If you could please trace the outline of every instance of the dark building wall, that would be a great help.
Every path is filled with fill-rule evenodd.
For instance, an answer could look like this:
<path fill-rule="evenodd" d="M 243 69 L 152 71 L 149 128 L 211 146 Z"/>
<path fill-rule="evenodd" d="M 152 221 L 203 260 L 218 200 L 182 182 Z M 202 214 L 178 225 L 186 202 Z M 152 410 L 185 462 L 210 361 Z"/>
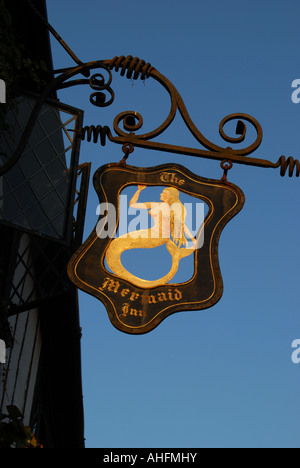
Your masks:
<path fill-rule="evenodd" d="M 39 16 L 31 9 L 26 0 L 4 0 L 4 3 L 12 18 L 12 29 L 15 40 L 15 44 L 20 46 L 23 58 L 29 58 L 34 61 L 34 65 L 40 66 L 39 70 L 35 70 L 42 82 L 49 82 L 52 78 L 53 64 L 50 43 L 49 33 L 47 29 Z M 40 13 L 43 18 L 47 19 L 47 9 L 45 0 L 31 0 L 31 2 Z M 24 89 L 35 92 L 39 90 L 39 85 L 30 78 L 25 77 L 21 84 Z M 46 73 L 41 65 L 41 61 L 43 61 L 48 71 Z M 51 97 L 55 98 L 57 93 L 53 93 Z"/>
<path fill-rule="evenodd" d="M 30 245 L 30 261 L 33 261 L 32 268 L 35 273 L 41 271 L 42 276 L 44 269 L 42 261 L 56 259 L 46 278 L 52 295 L 40 302 L 39 291 L 35 294 L 38 329 L 41 339 L 40 351 L 36 361 L 37 372 L 30 424 L 36 431 L 39 441 L 47 448 L 84 448 L 84 427 L 81 374 L 81 354 L 80 341 L 81 335 L 76 288 L 69 282 L 66 272 L 68 260 L 72 253 L 71 245 L 63 245 L 49 239 L 41 239 L 36 234 L 24 233 L 20 227 L 8 227 L 0 223 L 0 256 L 4 273 L 0 281 L 1 293 L 7 300 L 11 292 L 10 285 L 14 276 L 14 265 L 19 252 L 20 245 L 17 240 L 26 236 Z M 44 61 L 48 70 L 47 74 L 41 67 L 39 74 L 42 82 L 51 80 L 53 67 L 50 46 L 49 33 L 45 25 L 29 6 L 26 0 L 3 0 L 11 15 L 13 32 L 17 43 L 22 45 L 21 49 L 24 57 L 29 57 L 37 63 Z M 37 85 L 30 77 L 26 77 L 22 82 L 22 88 L 26 91 L 38 92 Z M 31 0 L 43 17 L 47 17 L 45 0 Z M 9 323 L 4 319 L 1 329 L 5 334 L 7 341 L 10 337 Z M 63 289 L 58 291 L 58 295 L 53 294 L 53 286 L 57 281 L 62 279 Z M 42 248 L 43 255 L 36 255 L 36 247 Z M 20 313 L 27 314 L 25 302 Z M 15 388 L 13 392 L 21 392 L 26 389 Z M 23 358 L 21 347 L 18 362 Z M 29 268 L 27 277 L 33 278 Z M 12 373 L 18 373 L 17 369 L 11 368 Z M 9 345 L 13 349 L 14 344 L 13 339 Z M 8 396 L 13 404 L 13 394 Z M 51 97 L 56 98 L 55 92 Z M 43 291 L 47 289 L 43 284 Z"/>

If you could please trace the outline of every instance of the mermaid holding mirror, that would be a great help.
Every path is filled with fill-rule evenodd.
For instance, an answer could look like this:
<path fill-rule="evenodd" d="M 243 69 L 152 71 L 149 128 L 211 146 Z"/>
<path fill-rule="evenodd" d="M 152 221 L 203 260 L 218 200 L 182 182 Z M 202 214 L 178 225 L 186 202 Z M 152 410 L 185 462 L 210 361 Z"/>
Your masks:
<path fill-rule="evenodd" d="M 138 203 L 139 197 L 141 192 L 147 188 L 143 185 L 138 185 L 138 189 L 130 201 L 129 206 L 138 209 L 147 209 L 154 222 L 152 228 L 130 232 L 115 239 L 110 243 L 106 253 L 106 258 L 107 264 L 111 271 L 119 277 L 129 281 L 136 286 L 144 288 L 149 288 L 163 285 L 169 282 L 175 275 L 178 269 L 180 260 L 192 254 L 197 248 L 198 242 L 192 235 L 185 223 L 186 214 L 186 209 L 179 199 L 179 192 L 176 188 L 170 187 L 164 189 L 160 196 L 160 202 L 154 202 Z M 121 261 L 121 256 L 123 252 L 133 249 L 150 248 L 160 247 L 165 244 L 172 258 L 172 265 L 170 271 L 163 277 L 159 279 L 151 281 L 142 279 L 130 273 L 123 265 Z M 188 247 L 188 242 L 185 234 L 192 241 L 193 247 Z"/>

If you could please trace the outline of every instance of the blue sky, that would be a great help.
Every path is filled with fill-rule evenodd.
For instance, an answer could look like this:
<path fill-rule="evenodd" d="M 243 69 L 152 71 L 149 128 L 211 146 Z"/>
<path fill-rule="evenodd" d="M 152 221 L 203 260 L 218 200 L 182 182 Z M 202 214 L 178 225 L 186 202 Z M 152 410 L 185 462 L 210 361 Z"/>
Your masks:
<path fill-rule="evenodd" d="M 112 326 L 102 302 L 80 292 L 80 317 L 83 330 L 82 355 L 86 447 L 171 447 L 300 447 L 299 416 L 300 366 L 292 363 L 292 341 L 300 338 L 299 297 L 300 224 L 299 209 L 300 178 L 280 177 L 279 169 L 266 169 L 234 164 L 228 179 L 244 190 L 246 201 L 244 208 L 225 228 L 220 239 L 219 256 L 225 291 L 220 302 L 211 309 L 174 314 L 148 335 L 132 336 L 120 332 Z M 132 55 L 148 61 L 172 82 L 180 93 L 195 124 L 207 138 L 218 144 L 224 144 L 218 133 L 219 122 L 227 115 L 237 112 L 250 114 L 260 122 L 264 133 L 262 144 L 252 156 L 276 162 L 282 154 L 300 159 L 300 105 L 292 102 L 292 81 L 300 78 L 299 37 L 299 20 L 300 6 L 298 0 L 251 1 L 215 0 L 208 2 L 191 0 L 113 1 L 109 2 L 68 0 L 48 2 L 49 20 L 82 61 L 109 59 L 117 55 Z M 109 108 L 97 109 L 89 103 L 90 90 L 82 87 L 60 92 L 60 100 L 85 110 L 85 125 L 111 125 L 115 115 L 126 110 L 136 110 L 144 116 L 144 131 L 153 130 L 168 114 L 168 95 L 152 80 L 133 82 L 114 73 L 112 86 L 116 95 L 115 101 Z M 223 175 L 218 162 L 136 148 L 128 162 L 133 166 L 148 167 L 175 161 L 203 177 L 218 179 Z M 92 162 L 92 173 L 106 162 L 117 162 L 122 158 L 121 147 L 108 142 L 105 147 L 82 142 L 80 160 Z M 157 141 L 193 147 L 199 147 L 178 115 L 172 125 Z M 96 212 L 98 201 L 91 182 L 89 194 L 84 239 L 88 236 L 97 222 Z M 52 41 L 55 68 L 72 65 L 72 61 L 56 43 Z"/>

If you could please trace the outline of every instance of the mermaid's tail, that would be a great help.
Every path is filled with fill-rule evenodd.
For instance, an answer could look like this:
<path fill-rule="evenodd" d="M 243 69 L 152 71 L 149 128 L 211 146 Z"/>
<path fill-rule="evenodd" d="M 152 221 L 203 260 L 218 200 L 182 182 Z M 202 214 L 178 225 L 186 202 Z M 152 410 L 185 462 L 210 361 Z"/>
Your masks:
<path fill-rule="evenodd" d="M 146 231 L 137 231 L 115 239 L 110 244 L 106 253 L 106 258 L 107 264 L 111 271 L 119 277 L 124 279 L 141 288 L 149 288 L 163 285 L 169 282 L 175 275 L 178 269 L 180 259 L 192 254 L 195 249 L 189 249 L 185 248 L 179 249 L 170 239 L 160 238 L 151 238 L 149 231 L 145 230 Z M 123 265 L 121 261 L 121 257 L 122 253 L 128 250 L 139 248 L 154 248 L 165 244 L 172 257 L 172 266 L 167 275 L 157 280 L 145 280 L 137 277 L 129 272 Z"/>
<path fill-rule="evenodd" d="M 178 254 L 179 256 L 179 260 L 190 255 L 195 252 L 195 248 L 178 248 L 175 243 L 170 240 L 168 240 L 166 244 L 166 246 L 172 257 Z"/>

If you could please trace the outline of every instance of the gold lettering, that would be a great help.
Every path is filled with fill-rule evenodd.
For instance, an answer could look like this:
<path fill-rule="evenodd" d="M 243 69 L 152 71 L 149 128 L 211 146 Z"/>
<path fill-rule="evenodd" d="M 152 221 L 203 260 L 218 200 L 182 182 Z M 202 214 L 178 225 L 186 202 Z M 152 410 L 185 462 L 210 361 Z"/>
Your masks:
<path fill-rule="evenodd" d="M 130 291 L 129 289 L 123 289 L 121 292 L 121 296 L 124 297 L 131 292 Z"/>
<path fill-rule="evenodd" d="M 100 291 L 101 290 L 105 289 L 108 283 L 109 280 L 110 282 L 110 279 L 109 278 L 105 278 L 104 282 L 103 283 L 102 287 L 99 287 Z"/>
<path fill-rule="evenodd" d="M 120 317 L 127 317 L 128 314 L 132 316 L 138 317 L 146 317 L 146 312 L 143 310 L 139 310 L 131 308 L 129 308 L 129 303 L 124 303 L 121 309 L 122 310 L 122 314 L 120 314 Z"/>
<path fill-rule="evenodd" d="M 122 309 L 122 310 L 123 313 L 119 315 L 121 316 L 119 317 L 126 317 L 129 311 L 129 305 L 130 304 L 127 303 L 123 304 Z"/>
<path fill-rule="evenodd" d="M 171 301 L 175 300 L 173 298 L 172 291 L 170 288 L 168 291 L 168 297 L 170 301 Z"/>
<path fill-rule="evenodd" d="M 165 293 L 163 291 L 162 293 L 158 293 L 158 301 L 162 302 L 167 301 L 167 297 Z"/>
<path fill-rule="evenodd" d="M 142 294 L 132 291 L 127 288 L 121 288 L 119 281 L 116 281 L 108 277 L 106 277 L 103 282 L 102 286 L 98 288 L 101 291 L 107 290 L 108 291 L 119 295 L 124 298 L 127 297 L 129 301 L 133 302 L 139 299 L 142 305 L 149 304 L 149 305 L 158 303 L 156 302 L 180 301 L 183 296 L 182 292 L 178 288 L 174 289 L 170 288 L 166 291 L 160 292 L 150 295 L 146 293 Z M 142 310 L 130 308 L 129 303 L 124 303 L 122 307 L 122 312 L 123 312 L 120 316 L 126 317 L 128 314 L 131 315 L 143 317 L 145 316 L 145 312 Z"/>
<path fill-rule="evenodd" d="M 119 287 L 120 287 L 120 283 L 109 278 L 105 278 L 104 282 L 103 283 L 102 287 L 98 288 L 101 290 L 103 290 L 107 288 L 110 292 L 118 293 Z"/>
<path fill-rule="evenodd" d="M 174 291 L 174 299 L 178 301 L 182 299 L 182 293 L 176 288 Z"/>
<path fill-rule="evenodd" d="M 166 182 L 168 182 L 168 173 L 163 172 L 160 177 L 161 181 Z"/>
<path fill-rule="evenodd" d="M 176 175 L 175 173 L 162 172 L 160 178 L 162 182 L 171 183 L 176 184 L 180 186 L 184 185 L 185 181 L 184 179 L 179 179 Z"/>
<path fill-rule="evenodd" d="M 130 315 L 138 316 L 143 317 L 145 312 L 142 310 L 130 309 Z"/>
<path fill-rule="evenodd" d="M 156 303 L 156 299 L 154 295 L 150 295 L 148 299 L 149 300 L 149 304 L 154 303 L 155 304 Z"/>
<path fill-rule="evenodd" d="M 132 292 L 131 295 L 130 300 L 132 301 L 136 301 L 134 300 L 138 299 L 139 295 L 139 293 Z"/>

